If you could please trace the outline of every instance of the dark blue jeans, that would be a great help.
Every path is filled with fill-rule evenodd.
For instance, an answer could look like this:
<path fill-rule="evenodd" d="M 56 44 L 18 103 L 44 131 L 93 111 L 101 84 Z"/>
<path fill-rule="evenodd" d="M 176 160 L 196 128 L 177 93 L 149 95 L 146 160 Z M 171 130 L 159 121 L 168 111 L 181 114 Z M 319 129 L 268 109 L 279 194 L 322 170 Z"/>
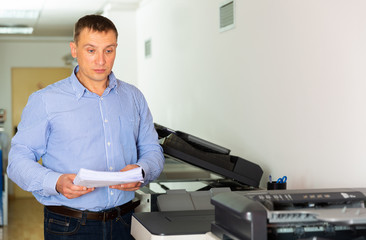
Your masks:
<path fill-rule="evenodd" d="M 44 208 L 44 239 L 47 240 L 123 240 L 133 240 L 134 238 L 130 235 L 132 211 L 124 215 L 113 220 L 102 222 L 104 221 L 91 220 L 68 217 L 51 212 Z"/>

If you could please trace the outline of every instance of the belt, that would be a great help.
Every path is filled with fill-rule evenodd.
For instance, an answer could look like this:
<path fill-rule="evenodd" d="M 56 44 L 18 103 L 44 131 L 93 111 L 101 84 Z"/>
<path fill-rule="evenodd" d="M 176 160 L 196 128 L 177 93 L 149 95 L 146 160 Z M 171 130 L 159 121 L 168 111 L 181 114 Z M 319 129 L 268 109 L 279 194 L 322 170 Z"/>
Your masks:
<path fill-rule="evenodd" d="M 64 206 L 45 206 L 45 208 L 51 212 L 62 215 L 75 218 L 82 219 L 83 215 L 87 218 L 85 219 L 93 220 L 106 221 L 114 219 L 127 213 L 131 211 L 137 207 L 140 203 L 140 201 L 131 201 L 124 204 L 125 205 L 118 206 L 113 208 L 98 212 L 87 211 L 83 211 L 71 208 Z"/>

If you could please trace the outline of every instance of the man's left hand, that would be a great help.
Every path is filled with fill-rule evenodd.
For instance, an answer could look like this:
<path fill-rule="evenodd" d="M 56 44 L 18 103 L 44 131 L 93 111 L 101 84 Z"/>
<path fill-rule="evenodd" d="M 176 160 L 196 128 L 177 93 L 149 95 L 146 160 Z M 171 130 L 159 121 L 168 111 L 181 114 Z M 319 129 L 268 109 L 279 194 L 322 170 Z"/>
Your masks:
<path fill-rule="evenodd" d="M 129 183 L 117 185 L 109 186 L 110 188 L 115 189 L 126 191 L 135 191 L 139 189 L 141 185 L 141 182 L 132 182 L 134 183 Z M 120 170 L 121 172 L 130 170 L 136 168 L 141 167 L 135 164 L 131 164 L 129 165 L 128 165 L 124 168 L 121 170 Z"/>

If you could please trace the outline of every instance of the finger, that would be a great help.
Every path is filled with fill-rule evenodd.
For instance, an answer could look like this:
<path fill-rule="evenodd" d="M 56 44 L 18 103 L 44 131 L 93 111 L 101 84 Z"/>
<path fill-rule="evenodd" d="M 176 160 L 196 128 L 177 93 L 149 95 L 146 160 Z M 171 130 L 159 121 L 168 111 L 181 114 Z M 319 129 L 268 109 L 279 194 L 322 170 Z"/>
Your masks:
<path fill-rule="evenodd" d="M 84 186 L 75 185 L 71 185 L 70 188 L 71 190 L 76 191 L 88 191 L 90 189 L 95 189 L 93 188 L 88 188 Z"/>
<path fill-rule="evenodd" d="M 131 191 L 139 189 L 139 188 L 141 184 L 142 183 L 133 183 L 129 184 L 124 184 L 120 185 L 120 189 L 126 191 Z"/>
<path fill-rule="evenodd" d="M 89 188 L 83 187 L 83 189 L 78 191 L 79 193 L 84 194 L 91 192 L 95 190 L 95 188 Z"/>
<path fill-rule="evenodd" d="M 127 191 L 135 191 L 139 189 L 138 187 L 133 187 L 135 188 L 122 188 L 118 190 Z"/>
<path fill-rule="evenodd" d="M 121 184 L 120 187 L 123 188 L 131 188 L 138 187 L 142 184 L 139 182 L 133 182 L 135 183 Z"/>
<path fill-rule="evenodd" d="M 124 191 L 131 191 L 138 190 L 140 186 L 136 186 L 132 185 L 130 186 L 126 186 L 125 184 L 123 185 L 118 185 L 110 186 L 110 188 L 115 189 L 121 190 Z"/>
<path fill-rule="evenodd" d="M 141 182 L 135 182 L 131 183 L 127 183 L 118 185 L 114 185 L 108 186 L 111 188 L 117 189 L 122 188 L 129 188 L 139 186 L 141 185 Z"/>
<path fill-rule="evenodd" d="M 74 191 L 72 190 L 68 191 L 65 195 L 66 197 L 71 199 L 72 198 L 76 198 L 89 193 L 95 190 L 95 188 L 89 188 L 86 190 L 78 190 Z"/>
<path fill-rule="evenodd" d="M 75 186 L 74 188 L 70 189 L 72 194 L 79 195 L 80 195 L 80 196 L 91 192 L 95 190 L 95 188 L 89 188 L 85 187 Z"/>
<path fill-rule="evenodd" d="M 126 165 L 121 171 L 120 169 L 121 172 L 130 170 L 136 168 L 140 167 L 139 166 L 135 164 L 128 164 L 130 165 Z"/>

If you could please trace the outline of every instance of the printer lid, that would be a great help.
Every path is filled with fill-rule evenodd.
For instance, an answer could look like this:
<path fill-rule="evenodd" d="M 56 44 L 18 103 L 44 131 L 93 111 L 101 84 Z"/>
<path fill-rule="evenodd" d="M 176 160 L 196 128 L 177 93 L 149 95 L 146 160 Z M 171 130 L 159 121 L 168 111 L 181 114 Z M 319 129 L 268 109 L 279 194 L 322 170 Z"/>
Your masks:
<path fill-rule="evenodd" d="M 176 131 L 157 124 L 154 124 L 160 139 L 160 143 L 166 155 L 176 158 L 196 166 L 213 172 L 225 177 L 225 178 L 232 179 L 246 185 L 258 187 L 263 173 L 263 171 L 260 166 L 245 159 L 235 156 L 230 155 L 230 150 L 226 148 L 181 131 Z"/>

